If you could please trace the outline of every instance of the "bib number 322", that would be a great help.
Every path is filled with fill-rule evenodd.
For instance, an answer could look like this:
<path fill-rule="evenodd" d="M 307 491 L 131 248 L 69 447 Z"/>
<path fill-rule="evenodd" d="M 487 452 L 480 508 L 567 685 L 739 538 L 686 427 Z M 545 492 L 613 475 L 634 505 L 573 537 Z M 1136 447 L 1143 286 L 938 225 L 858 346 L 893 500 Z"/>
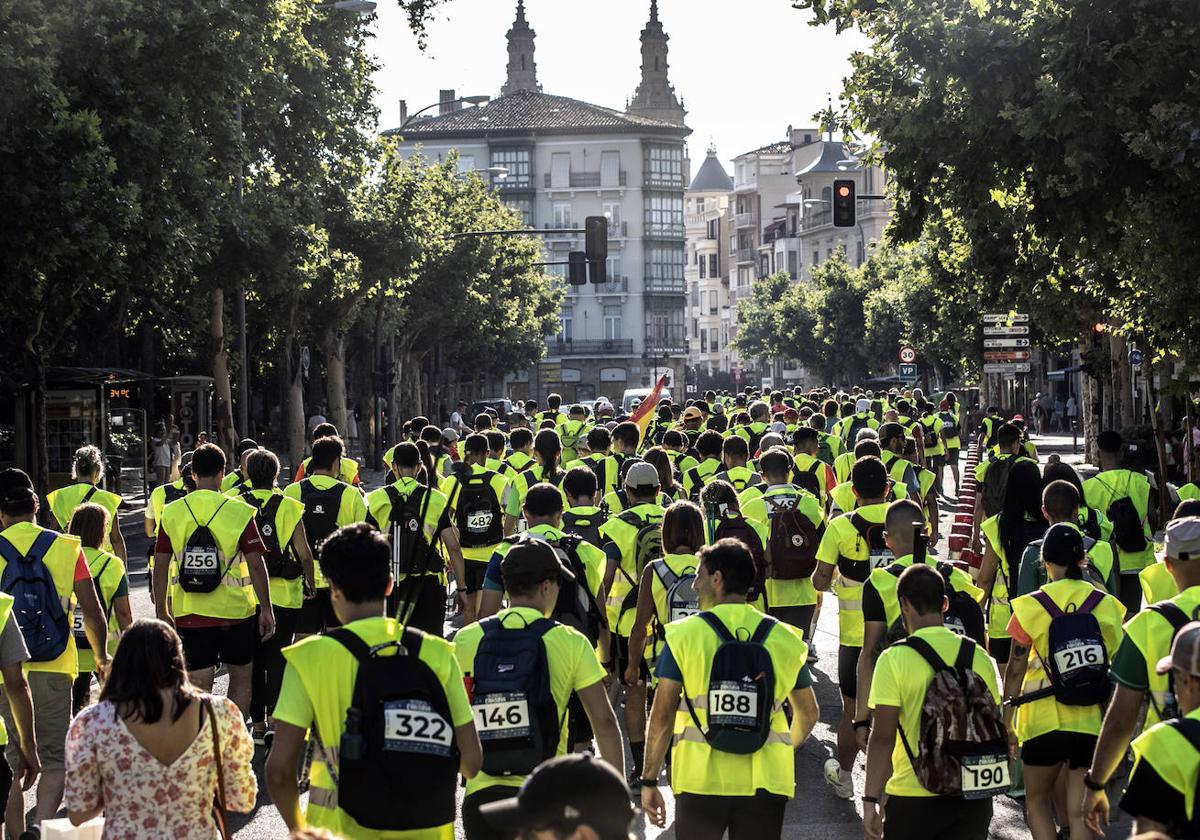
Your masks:
<path fill-rule="evenodd" d="M 421 699 L 391 701 L 384 706 L 384 749 L 394 751 L 449 756 L 453 737 L 452 726 L 429 704 Z"/>

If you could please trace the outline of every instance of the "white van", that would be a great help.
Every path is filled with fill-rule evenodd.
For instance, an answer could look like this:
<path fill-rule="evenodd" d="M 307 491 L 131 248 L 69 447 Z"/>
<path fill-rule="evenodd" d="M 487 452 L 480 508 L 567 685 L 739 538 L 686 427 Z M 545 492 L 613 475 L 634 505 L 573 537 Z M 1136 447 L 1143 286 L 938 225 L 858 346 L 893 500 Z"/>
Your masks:
<path fill-rule="evenodd" d="M 622 399 L 622 412 L 627 415 L 632 413 L 635 402 L 641 402 L 651 394 L 653 389 L 648 387 L 641 388 L 631 388 L 624 391 Z M 671 399 L 671 393 L 669 389 L 664 387 L 662 391 L 660 399 Z"/>

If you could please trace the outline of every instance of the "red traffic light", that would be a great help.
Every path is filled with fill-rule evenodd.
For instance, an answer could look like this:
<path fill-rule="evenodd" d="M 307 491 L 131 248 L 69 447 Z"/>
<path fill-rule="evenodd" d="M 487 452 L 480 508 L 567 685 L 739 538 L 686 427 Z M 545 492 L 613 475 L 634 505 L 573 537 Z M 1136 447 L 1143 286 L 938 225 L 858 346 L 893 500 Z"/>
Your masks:
<path fill-rule="evenodd" d="M 851 190 L 849 186 L 842 184 L 838 189 L 838 193 L 839 197 L 844 198 L 851 196 Z"/>
<path fill-rule="evenodd" d="M 1094 335 L 1098 336 L 1104 333 L 1107 329 L 1107 325 L 1103 323 L 1095 323 L 1092 328 L 1092 331 Z"/>

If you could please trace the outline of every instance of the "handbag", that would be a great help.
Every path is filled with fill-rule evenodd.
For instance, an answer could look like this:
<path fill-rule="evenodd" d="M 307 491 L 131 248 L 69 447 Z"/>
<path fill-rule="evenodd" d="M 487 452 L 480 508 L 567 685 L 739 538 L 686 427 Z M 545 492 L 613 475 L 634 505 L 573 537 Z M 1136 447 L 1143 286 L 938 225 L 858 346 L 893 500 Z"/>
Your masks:
<path fill-rule="evenodd" d="M 220 735 L 217 721 L 210 697 L 205 697 L 202 701 L 205 712 L 209 719 L 212 732 L 214 763 L 217 775 L 217 785 L 212 809 L 213 817 L 222 840 L 231 840 L 231 835 L 228 829 L 224 797 L 224 777 L 220 747 Z"/>

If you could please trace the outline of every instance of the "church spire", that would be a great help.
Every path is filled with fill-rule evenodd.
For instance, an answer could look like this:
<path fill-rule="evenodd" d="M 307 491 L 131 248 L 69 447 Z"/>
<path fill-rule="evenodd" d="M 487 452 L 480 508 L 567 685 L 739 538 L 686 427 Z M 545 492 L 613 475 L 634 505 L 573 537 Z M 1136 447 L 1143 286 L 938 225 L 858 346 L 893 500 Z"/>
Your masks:
<path fill-rule="evenodd" d="M 508 50 L 507 80 L 501 91 L 502 96 L 521 90 L 541 91 L 536 76 L 536 64 L 534 60 L 535 40 L 535 32 L 529 25 L 525 15 L 524 0 L 518 0 L 515 21 L 507 34 Z"/>
<path fill-rule="evenodd" d="M 627 109 L 629 113 L 657 118 L 682 125 L 687 112 L 676 95 L 668 77 L 668 37 L 659 19 L 657 0 L 651 0 L 649 20 L 641 33 L 641 51 L 642 57 L 641 80 Z"/>

